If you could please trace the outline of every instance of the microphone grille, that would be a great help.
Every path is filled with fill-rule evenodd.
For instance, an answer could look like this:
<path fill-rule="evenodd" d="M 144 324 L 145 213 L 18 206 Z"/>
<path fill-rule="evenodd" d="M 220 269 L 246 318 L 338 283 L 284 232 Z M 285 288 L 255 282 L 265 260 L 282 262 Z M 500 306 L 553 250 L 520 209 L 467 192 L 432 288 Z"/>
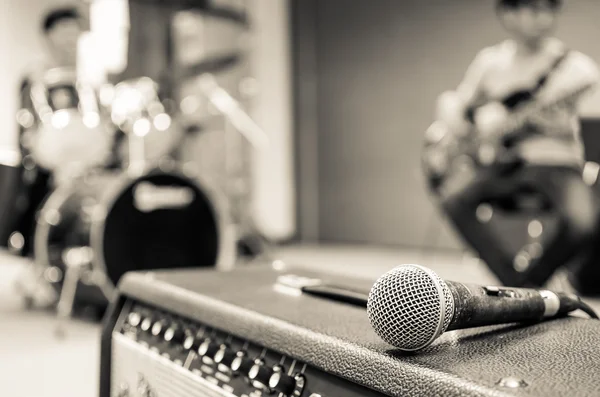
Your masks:
<path fill-rule="evenodd" d="M 367 311 L 370 323 L 378 335 L 385 341 L 401 350 L 410 351 L 418 350 L 428 346 L 442 333 L 447 329 L 454 312 L 454 301 L 451 293 L 445 282 L 435 273 L 427 268 L 416 265 L 403 265 L 393 269 L 382 276 L 376 281 L 370 292 L 367 305 Z"/>

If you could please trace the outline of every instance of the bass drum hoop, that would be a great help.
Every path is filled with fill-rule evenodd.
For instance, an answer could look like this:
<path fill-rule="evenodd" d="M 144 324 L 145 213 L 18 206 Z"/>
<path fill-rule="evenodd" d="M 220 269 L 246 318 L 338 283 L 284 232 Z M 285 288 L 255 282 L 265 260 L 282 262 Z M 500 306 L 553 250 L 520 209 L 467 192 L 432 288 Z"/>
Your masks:
<path fill-rule="evenodd" d="M 44 199 L 36 216 L 33 245 L 34 261 L 37 265 L 49 268 L 53 266 L 50 261 L 49 247 L 50 245 L 50 234 L 53 224 L 47 221 L 48 211 L 55 210 L 60 218 L 60 210 L 65 203 L 71 196 L 73 191 L 70 185 L 63 185 L 58 187 Z M 63 273 L 63 280 L 66 268 L 60 269 Z"/>
<path fill-rule="evenodd" d="M 236 248 L 233 227 L 229 219 L 227 202 L 223 194 L 215 188 L 208 178 L 197 176 L 192 178 L 179 171 L 163 171 L 153 170 L 134 177 L 127 174 L 116 176 L 116 179 L 108 182 L 109 188 L 103 193 L 97 196 L 98 201 L 92 213 L 89 231 L 89 244 L 93 253 L 92 266 L 93 270 L 100 271 L 111 286 L 117 286 L 110 278 L 104 256 L 104 230 L 107 217 L 122 193 L 130 186 L 145 177 L 155 175 L 163 175 L 174 176 L 188 182 L 200 191 L 205 197 L 213 211 L 218 238 L 217 260 L 214 266 L 218 271 L 227 271 L 234 268 L 236 256 Z M 65 185 L 58 188 L 47 197 L 41 208 L 34 237 L 34 253 L 36 262 L 47 267 L 51 267 L 49 251 L 50 233 L 53 225 L 45 219 L 50 210 L 56 210 L 60 215 L 60 209 L 71 196 L 74 190 L 73 185 Z M 64 272 L 67 269 L 60 269 Z"/>

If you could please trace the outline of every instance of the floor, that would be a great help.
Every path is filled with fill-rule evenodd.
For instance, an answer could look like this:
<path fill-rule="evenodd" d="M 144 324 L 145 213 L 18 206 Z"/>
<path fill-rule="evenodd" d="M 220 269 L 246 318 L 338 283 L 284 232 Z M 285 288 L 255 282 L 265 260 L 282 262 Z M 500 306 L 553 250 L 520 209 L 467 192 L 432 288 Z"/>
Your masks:
<path fill-rule="evenodd" d="M 100 325 L 96 323 L 81 321 L 73 321 L 68 324 L 66 339 L 56 339 L 54 332 L 57 322 L 52 313 L 43 311 L 27 311 L 13 288 L 15 280 L 21 275 L 26 263 L 0 253 L 0 382 L 3 396 L 18 397 L 62 397 L 66 396 L 95 397 L 98 389 Z M 448 253 L 428 254 L 418 251 L 357 247 L 288 247 L 280 252 L 279 257 L 285 261 L 317 268 L 326 267 L 329 271 L 346 274 L 351 265 L 361 265 L 355 276 L 380 274 L 402 263 L 419 263 L 433 268 L 441 277 L 458 281 L 489 284 L 494 282 L 493 276 L 473 258 L 466 255 Z"/>
<path fill-rule="evenodd" d="M 97 396 L 99 344 L 100 329 L 97 324 L 75 321 L 68 324 L 68 337 L 63 340 L 56 339 L 54 332 L 57 323 L 52 314 L 45 311 L 24 311 L 22 301 L 15 292 L 14 282 L 22 273 L 25 263 L 14 259 L 3 254 L 0 258 L 0 382 L 3 388 L 2 395 L 16 397 Z"/>

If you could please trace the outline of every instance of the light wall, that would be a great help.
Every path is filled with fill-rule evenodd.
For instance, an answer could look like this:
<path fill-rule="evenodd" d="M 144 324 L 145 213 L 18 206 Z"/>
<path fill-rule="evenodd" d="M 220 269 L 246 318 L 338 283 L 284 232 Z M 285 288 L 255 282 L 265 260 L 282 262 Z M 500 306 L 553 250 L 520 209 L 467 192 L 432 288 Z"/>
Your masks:
<path fill-rule="evenodd" d="M 251 114 L 256 121 L 264 130 L 269 138 L 269 147 L 255 153 L 253 165 L 254 184 L 254 212 L 257 224 L 263 233 L 276 240 L 284 240 L 292 237 L 296 232 L 295 205 L 295 187 L 293 165 L 292 89 L 291 75 L 291 48 L 289 14 L 289 0 L 251 0 L 250 15 L 253 27 L 254 47 L 251 56 L 251 72 L 258 82 L 259 90 Z"/>

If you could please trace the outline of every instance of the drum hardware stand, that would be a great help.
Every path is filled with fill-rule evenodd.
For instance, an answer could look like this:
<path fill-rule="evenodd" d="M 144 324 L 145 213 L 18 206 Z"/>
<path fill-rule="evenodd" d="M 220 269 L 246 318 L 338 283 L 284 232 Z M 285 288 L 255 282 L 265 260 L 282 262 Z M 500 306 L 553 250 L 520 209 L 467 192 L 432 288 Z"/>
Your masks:
<path fill-rule="evenodd" d="M 8 243 L 8 247 L 9 253 L 23 262 L 23 269 L 19 271 L 19 274 L 13 283 L 13 288 L 23 299 L 25 308 L 29 310 L 34 308 L 36 302 L 36 298 L 40 296 L 40 291 L 48 292 L 49 297 L 43 297 L 49 308 L 55 300 L 55 296 L 49 291 L 53 292 L 49 284 L 50 276 L 48 273 L 49 268 L 39 265 L 31 258 L 21 256 L 24 243 L 22 234 L 18 232 L 13 232 L 10 237 Z M 54 278 L 60 277 L 60 273 Z"/>
<path fill-rule="evenodd" d="M 93 254 L 90 247 L 78 247 L 66 249 L 63 253 L 63 259 L 66 269 L 62 286 L 57 305 L 57 311 L 58 323 L 55 331 L 55 335 L 60 338 L 66 337 L 66 321 L 70 319 L 73 311 L 77 289 L 82 279 L 87 275 L 91 273 L 90 281 L 94 286 L 98 287 L 105 297 L 110 302 L 116 294 L 116 290 L 111 284 L 105 274 L 92 268 Z"/>
<path fill-rule="evenodd" d="M 47 272 L 48 268 L 36 264 L 32 259 L 26 264 L 26 268 L 22 271 L 20 276 L 15 280 L 14 285 L 15 290 L 21 295 L 26 309 L 29 310 L 33 309 L 36 305 L 37 298 L 42 294 L 39 292 L 43 291 L 44 295 L 49 295 L 43 297 L 44 305 L 43 304 L 44 309 L 52 307 L 57 298 L 53 290 L 52 293 L 49 284 Z"/>
<path fill-rule="evenodd" d="M 269 144 L 269 139 L 267 135 L 243 109 L 239 102 L 228 93 L 225 89 L 220 86 L 215 78 L 212 74 L 203 74 L 196 81 L 196 85 L 199 89 L 201 93 L 216 109 L 221 114 L 234 126 L 237 132 L 241 133 L 252 146 L 256 149 L 265 149 Z"/>
<path fill-rule="evenodd" d="M 225 117 L 225 132 L 226 136 L 225 165 L 226 178 L 229 182 L 225 188 L 232 205 L 233 219 L 237 232 L 236 240 L 240 243 L 246 241 L 248 250 L 253 251 L 253 241 L 259 246 L 254 248 L 259 252 L 249 252 L 258 260 L 274 260 L 272 245 L 260 232 L 251 216 L 251 212 L 249 208 L 251 194 L 244 174 L 250 167 L 243 163 L 244 155 L 232 156 L 226 155 L 231 151 L 241 152 L 244 148 L 237 137 L 243 136 L 255 150 L 265 149 L 269 143 L 269 137 L 244 110 L 239 102 L 220 86 L 212 74 L 203 74 L 195 81 L 201 93 L 220 114 Z M 237 134 L 228 134 L 232 128 Z M 237 138 L 226 139 L 233 136 Z"/>
<path fill-rule="evenodd" d="M 142 175 L 146 168 L 145 147 L 145 136 L 147 132 L 143 131 L 134 131 L 129 131 L 128 136 L 129 162 L 127 170 L 128 174 L 132 176 L 138 176 Z"/>

